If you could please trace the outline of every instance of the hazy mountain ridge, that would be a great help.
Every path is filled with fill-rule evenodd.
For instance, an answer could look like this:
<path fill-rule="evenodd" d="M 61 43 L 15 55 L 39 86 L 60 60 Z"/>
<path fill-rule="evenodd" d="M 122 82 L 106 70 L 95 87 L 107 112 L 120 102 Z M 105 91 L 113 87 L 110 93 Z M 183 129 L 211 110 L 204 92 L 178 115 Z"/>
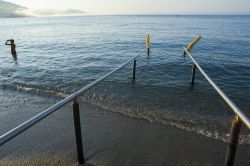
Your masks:
<path fill-rule="evenodd" d="M 65 10 L 49 9 L 35 10 L 24 7 L 16 4 L 0 0 L 0 18 L 20 17 L 24 17 L 41 16 L 50 16 L 69 15 L 82 15 L 87 13 L 83 11 L 78 9 L 67 9 Z"/>
<path fill-rule="evenodd" d="M 27 8 L 16 4 L 0 0 L 0 17 L 25 17 L 26 15 L 16 13 L 16 11 L 21 10 L 27 9 Z"/>

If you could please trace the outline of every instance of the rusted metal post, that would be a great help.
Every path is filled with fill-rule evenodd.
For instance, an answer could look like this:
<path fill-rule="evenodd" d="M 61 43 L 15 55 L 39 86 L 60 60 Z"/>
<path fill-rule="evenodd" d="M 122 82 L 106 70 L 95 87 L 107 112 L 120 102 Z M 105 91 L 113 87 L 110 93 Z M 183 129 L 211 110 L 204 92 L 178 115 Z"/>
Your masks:
<path fill-rule="evenodd" d="M 135 58 L 133 62 L 133 67 L 132 74 L 133 76 L 132 75 L 133 79 L 134 80 L 135 80 L 136 74 L 136 60 Z"/>
<path fill-rule="evenodd" d="M 147 32 L 146 39 L 146 43 L 147 55 L 150 56 L 150 38 L 148 33 Z"/>
<path fill-rule="evenodd" d="M 196 65 L 194 63 L 192 66 L 192 73 L 191 84 L 193 87 L 195 79 Z"/>
<path fill-rule="evenodd" d="M 230 134 L 230 140 L 227 151 L 225 162 L 225 166 L 233 166 L 234 161 L 236 153 L 237 146 L 240 132 L 241 125 L 241 121 L 239 117 L 237 116 L 239 115 L 235 115 L 232 121 L 232 124 Z"/>
<path fill-rule="evenodd" d="M 83 153 L 82 137 L 81 130 L 80 116 L 79 109 L 79 103 L 77 102 L 77 98 L 75 98 L 72 104 L 73 110 L 74 126 L 75 132 L 76 144 L 77 150 L 78 164 L 80 165 L 84 164 L 85 161 Z"/>

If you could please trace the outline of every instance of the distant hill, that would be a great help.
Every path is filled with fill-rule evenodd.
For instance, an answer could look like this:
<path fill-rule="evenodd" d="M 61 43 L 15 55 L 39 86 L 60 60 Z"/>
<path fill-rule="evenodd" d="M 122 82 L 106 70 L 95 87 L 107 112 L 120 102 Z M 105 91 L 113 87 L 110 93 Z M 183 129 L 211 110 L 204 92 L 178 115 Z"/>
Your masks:
<path fill-rule="evenodd" d="M 0 0 L 0 17 L 24 17 L 27 15 L 19 14 L 17 12 L 18 10 L 22 10 L 27 9 L 27 8 L 16 4 Z"/>
<path fill-rule="evenodd" d="M 0 18 L 4 18 L 19 17 L 23 17 L 42 16 L 59 16 L 78 15 L 83 15 L 87 13 L 83 11 L 78 9 L 67 9 L 63 10 L 51 9 L 33 10 L 19 5 L 1 0 L 0 1 Z"/>

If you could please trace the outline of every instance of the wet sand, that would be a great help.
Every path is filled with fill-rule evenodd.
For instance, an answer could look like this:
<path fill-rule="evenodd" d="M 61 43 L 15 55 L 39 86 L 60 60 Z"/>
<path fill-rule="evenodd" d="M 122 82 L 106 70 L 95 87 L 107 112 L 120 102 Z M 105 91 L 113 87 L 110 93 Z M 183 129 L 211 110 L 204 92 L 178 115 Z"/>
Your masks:
<path fill-rule="evenodd" d="M 88 165 L 99 166 L 115 166 L 120 165 L 124 166 L 135 165 L 146 165 L 150 166 L 155 165 L 213 165 L 223 165 L 227 146 L 224 142 L 207 138 L 197 134 L 158 123 L 151 123 L 145 120 L 130 118 L 120 114 L 103 110 L 81 102 L 81 118 L 84 152 Z M 69 104 L 62 109 L 37 124 L 22 134 L 6 144 L 0 147 L 0 165 L 76 165 L 76 154 L 75 141 L 73 129 L 72 112 Z M 26 94 L 8 91 L 2 91 L 1 96 L 2 102 L 4 97 L 11 101 L 14 97 L 16 104 L 20 107 L 9 106 L 3 110 L 1 106 L 0 128 L 1 134 L 11 128 L 44 109 L 52 103 L 56 103 L 57 99 Z M 235 165 L 250 165 L 250 146 L 241 145 L 238 149 Z M 32 111 L 32 113 L 25 112 L 24 110 Z M 8 110 L 5 114 L 1 113 Z"/>

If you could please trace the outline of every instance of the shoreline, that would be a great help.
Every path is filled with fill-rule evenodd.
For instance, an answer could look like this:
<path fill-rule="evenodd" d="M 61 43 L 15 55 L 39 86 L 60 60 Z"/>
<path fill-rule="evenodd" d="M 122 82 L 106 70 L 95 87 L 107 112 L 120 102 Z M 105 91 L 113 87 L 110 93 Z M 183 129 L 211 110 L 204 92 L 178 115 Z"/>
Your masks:
<path fill-rule="evenodd" d="M 92 165 L 187 165 L 223 165 L 227 146 L 224 142 L 207 138 L 203 136 L 171 126 L 158 123 L 151 123 L 145 120 L 128 117 L 121 114 L 96 108 L 79 100 L 80 105 L 83 145 L 84 153 L 88 163 Z M 46 165 L 46 157 L 50 161 L 56 158 L 60 165 L 72 163 L 73 166 L 76 162 L 76 152 L 71 107 L 68 105 L 56 112 L 34 126 L 13 140 L 0 147 L 0 165 L 15 163 L 21 164 L 24 163 L 33 163 L 30 161 L 37 161 L 41 165 Z M 1 125 L 0 130 L 2 135 L 3 127 L 19 124 L 32 115 L 31 114 L 25 115 L 22 109 L 33 111 L 32 114 L 39 112 L 45 107 L 57 102 L 57 99 L 16 92 L 9 92 L 6 96 L 10 100 L 12 96 L 20 95 L 18 102 L 22 107 L 18 111 L 10 110 L 12 115 L 9 122 L 6 118 L 9 114 L 4 117 L 5 121 L 5 125 Z M 248 158 L 250 145 L 239 145 L 235 162 L 235 165 L 250 165 L 250 160 Z M 38 103 L 37 107 L 32 107 Z M 24 116 L 24 119 L 19 116 Z"/>

